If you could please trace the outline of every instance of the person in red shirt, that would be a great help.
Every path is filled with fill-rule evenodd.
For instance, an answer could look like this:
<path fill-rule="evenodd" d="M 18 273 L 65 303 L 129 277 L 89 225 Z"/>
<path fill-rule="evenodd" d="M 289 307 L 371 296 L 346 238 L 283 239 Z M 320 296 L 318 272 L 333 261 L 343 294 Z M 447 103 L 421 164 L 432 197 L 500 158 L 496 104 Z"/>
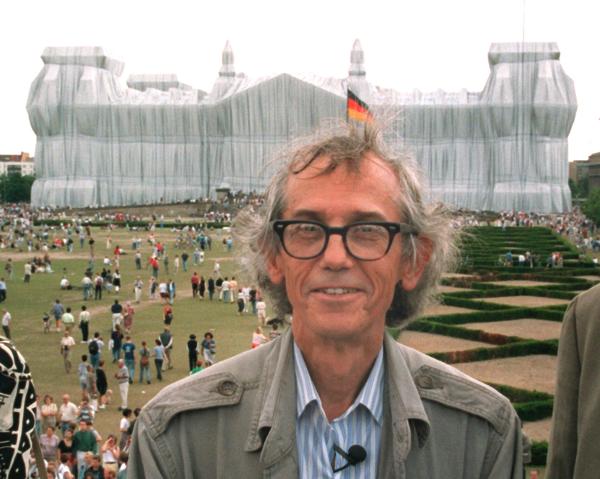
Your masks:
<path fill-rule="evenodd" d="M 169 327 L 173 319 L 173 310 L 170 304 L 166 303 L 163 308 L 163 312 L 164 324 Z"/>
<path fill-rule="evenodd" d="M 191 278 L 191 282 L 193 298 L 196 298 L 198 293 L 198 289 L 200 281 L 200 279 L 197 273 L 198 272 L 194 272 Z"/>

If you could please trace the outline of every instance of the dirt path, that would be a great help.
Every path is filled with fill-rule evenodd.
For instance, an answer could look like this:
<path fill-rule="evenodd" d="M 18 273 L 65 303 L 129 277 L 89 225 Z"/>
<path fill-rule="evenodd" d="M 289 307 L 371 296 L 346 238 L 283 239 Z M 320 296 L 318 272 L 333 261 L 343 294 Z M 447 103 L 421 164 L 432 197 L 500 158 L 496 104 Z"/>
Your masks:
<path fill-rule="evenodd" d="M 503 384 L 523 389 L 540 391 L 553 394 L 555 387 L 556 356 L 542 355 L 530 355 L 530 356 L 506 358 L 475 362 L 452 364 L 457 368 L 469 375 L 482 381 Z"/>
<path fill-rule="evenodd" d="M 559 338 L 562 324 L 561 322 L 533 319 L 520 319 L 514 320 L 491 322 L 470 323 L 461 325 L 463 328 L 481 330 L 491 333 L 495 333 L 510 336 L 517 336 L 523 338 L 540 340 L 555 339 Z"/>

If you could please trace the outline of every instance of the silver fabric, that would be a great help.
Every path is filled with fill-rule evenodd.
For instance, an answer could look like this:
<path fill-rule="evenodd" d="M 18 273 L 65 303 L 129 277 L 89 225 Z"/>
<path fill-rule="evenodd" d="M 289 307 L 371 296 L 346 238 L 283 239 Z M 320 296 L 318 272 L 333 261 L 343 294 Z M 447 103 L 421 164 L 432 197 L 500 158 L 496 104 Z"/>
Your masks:
<path fill-rule="evenodd" d="M 228 43 L 223 52 L 223 64 L 212 90 L 207 93 L 180 83 L 175 75 L 132 75 L 124 86 L 119 78 L 124 64 L 106 57 L 101 48 L 47 48 L 42 56 L 44 67 L 32 84 L 27 106 L 31 124 L 37 136 L 35 181 L 32 193 L 32 205 L 83 206 L 138 204 L 181 201 L 215 195 L 215 189 L 225 185 L 236 191 L 262 191 L 272 172 L 269 162 L 275 152 L 295 137 L 314 130 L 326 119 L 345 118 L 345 98 L 348 85 L 377 113 L 391 119 L 386 136 L 391 145 L 406 145 L 413 151 L 428 180 L 433 198 L 459 207 L 496 210 L 567 211 L 571 204 L 568 182 L 567 138 L 575 116 L 576 100 L 573 82 L 562 70 L 557 46 L 552 43 L 518 44 L 493 44 L 489 50 L 490 77 L 481 92 L 419 92 L 402 93 L 374 86 L 367 82 L 362 49 L 357 41 L 352 49 L 350 71 L 345 80 L 285 74 L 253 80 L 235 71 L 233 52 Z"/>

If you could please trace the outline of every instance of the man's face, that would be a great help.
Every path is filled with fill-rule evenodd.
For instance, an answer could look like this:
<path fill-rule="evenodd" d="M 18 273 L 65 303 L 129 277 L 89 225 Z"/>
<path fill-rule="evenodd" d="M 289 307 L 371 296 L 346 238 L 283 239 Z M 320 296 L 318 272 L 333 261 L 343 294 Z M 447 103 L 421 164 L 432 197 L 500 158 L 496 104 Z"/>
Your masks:
<path fill-rule="evenodd" d="M 405 290 L 414 289 L 425 265 L 412 266 L 401 260 L 401 235 L 396 235 L 388 254 L 375 261 L 358 260 L 347 254 L 340 235 L 331 235 L 325 252 L 313 259 L 301 260 L 290 257 L 282 249 L 269 261 L 269 274 L 275 284 L 284 283 L 293 309 L 293 331 L 299 345 L 305 333 L 331 339 L 358 339 L 366 333 L 382 335 L 385 323 L 385 315 L 392 301 L 396 285 L 401 281 Z M 287 208 L 282 215 L 282 219 L 301 219 L 317 221 L 326 225 L 339 227 L 362 221 L 402 222 L 398 206 L 398 181 L 393 171 L 374 155 L 367 155 L 363 160 L 358 173 L 349 172 L 343 165 L 328 174 L 315 176 L 327 163 L 322 157 L 301 173 L 290 177 L 287 186 Z"/>

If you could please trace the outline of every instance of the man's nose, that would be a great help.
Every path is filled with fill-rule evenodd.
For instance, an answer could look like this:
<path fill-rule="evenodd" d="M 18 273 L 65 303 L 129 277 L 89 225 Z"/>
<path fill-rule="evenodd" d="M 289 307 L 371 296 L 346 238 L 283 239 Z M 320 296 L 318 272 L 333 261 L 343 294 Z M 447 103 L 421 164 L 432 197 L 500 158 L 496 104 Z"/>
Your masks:
<path fill-rule="evenodd" d="M 331 234 L 327 245 L 322 255 L 322 260 L 323 266 L 333 269 L 340 269 L 350 267 L 352 263 L 352 257 L 347 250 L 344 243 L 342 235 L 338 234 Z"/>

